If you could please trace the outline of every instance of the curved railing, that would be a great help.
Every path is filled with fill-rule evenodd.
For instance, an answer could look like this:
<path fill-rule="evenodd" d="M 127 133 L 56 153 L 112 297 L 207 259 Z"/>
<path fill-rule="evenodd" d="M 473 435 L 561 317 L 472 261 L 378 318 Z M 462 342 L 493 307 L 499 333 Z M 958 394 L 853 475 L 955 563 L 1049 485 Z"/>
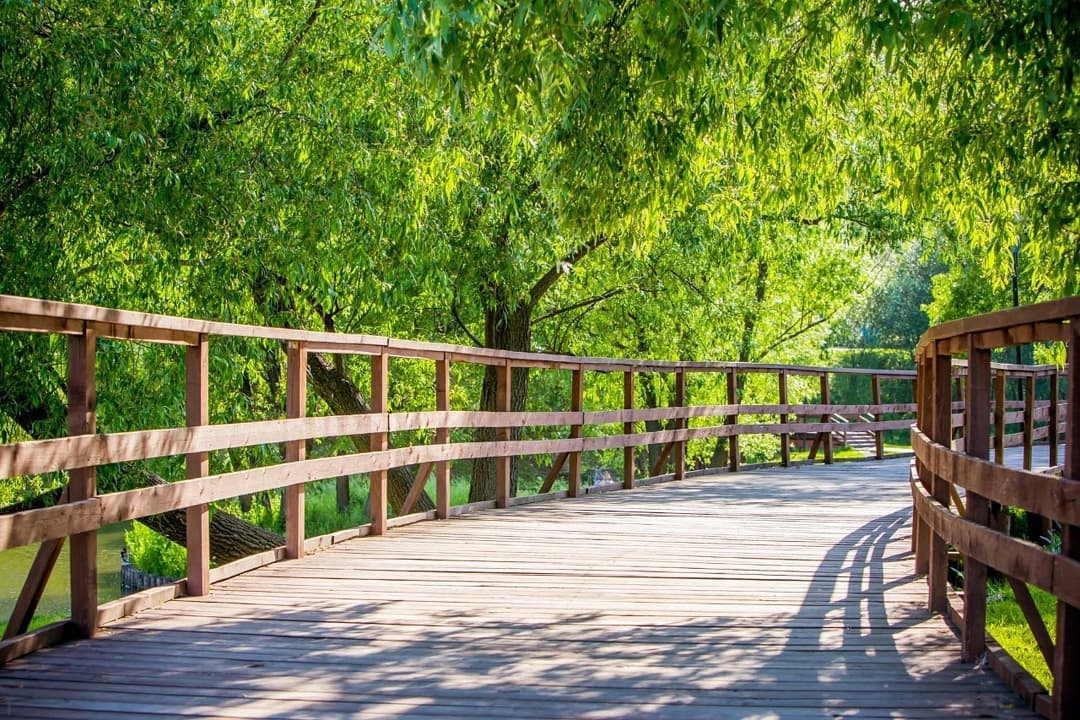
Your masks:
<path fill-rule="evenodd" d="M 1080 349 L 1080 296 L 1063 300 L 974 317 L 934 327 L 923 336 L 916 350 L 918 415 L 911 439 L 916 455 L 912 469 L 916 572 L 928 574 L 930 608 L 941 611 L 952 609 L 961 628 L 963 655 L 968 662 L 980 659 L 987 648 L 985 628 L 987 569 L 1002 574 L 1011 586 L 1054 678 L 1049 697 L 1033 680 L 1014 678 L 1014 684 L 1043 715 L 1060 719 L 1080 717 L 1080 481 L 1080 452 L 1076 412 L 1080 405 L 1077 353 Z M 1010 536 L 993 522 L 992 504 L 1026 510 L 1059 527 L 1062 540 L 1060 554 Z M 996 373 L 991 361 L 991 350 L 1028 343 L 1065 343 L 1069 361 L 1065 369 L 1006 366 Z M 1025 444 L 1024 470 L 1003 466 L 1006 425 L 1022 421 Z M 1029 583 L 1057 597 L 1056 641 L 1046 629 L 1028 590 Z M 949 546 L 963 555 L 963 603 L 951 607 L 948 578 Z M 1058 451 L 1064 449 L 1064 465 L 1041 472 L 1032 472 L 1031 441 L 1038 438 L 1047 440 L 1051 466 L 1056 466 Z M 1023 401 L 1007 400 L 1006 378 L 1009 371 L 1023 377 Z M 1047 396 L 1041 402 L 1037 397 L 1040 377 Z M 1009 413 L 1015 403 L 1024 407 L 1024 413 Z M 963 402 L 957 402 L 957 387 L 962 387 Z M 962 437 L 957 437 L 957 420 L 961 421 Z M 956 362 L 957 355 L 966 355 L 966 362 Z M 992 444 L 996 462 L 989 461 Z"/>
<path fill-rule="evenodd" d="M 883 381 L 913 382 L 913 371 L 840 369 L 762 364 L 651 361 L 519 353 L 381 337 L 302 331 L 193 320 L 0 295 L 0 331 L 49 333 L 68 337 L 68 437 L 0 445 L 0 478 L 67 470 L 70 481 L 61 505 L 0 515 L 0 550 L 33 543 L 42 544 L 0 647 L 0 662 L 71 635 L 92 635 L 99 624 L 153 601 L 135 597 L 99 607 L 96 588 L 95 532 L 105 525 L 169 511 L 186 510 L 188 574 L 184 583 L 156 593 L 205 594 L 211 582 L 282 557 L 297 557 L 320 546 L 418 520 L 444 518 L 463 510 L 450 506 L 450 460 L 497 458 L 496 500 L 478 505 L 504 507 L 536 497 L 512 497 L 510 456 L 553 454 L 552 469 L 540 490 L 540 497 L 580 494 L 582 452 L 624 448 L 622 488 L 634 487 L 635 447 L 662 445 L 651 472 L 655 477 L 671 463 L 673 480 L 685 476 L 687 442 L 699 438 L 728 438 L 729 469 L 740 469 L 739 437 L 751 434 L 780 435 L 782 465 L 790 464 L 789 443 L 797 433 L 813 440 L 811 459 L 819 448 L 832 463 L 832 414 L 870 416 L 844 425 L 845 430 L 874 433 L 876 458 L 884 457 L 883 431 L 909 428 L 915 403 L 881 403 Z M 186 427 L 95 435 L 98 337 L 186 346 Z M 230 424 L 209 424 L 209 343 L 220 336 L 281 342 L 287 350 L 285 418 Z M 225 567 L 209 568 L 208 504 L 243 494 L 285 488 L 285 548 Z M 358 354 L 370 357 L 370 413 L 306 418 L 309 354 L 316 353 Z M 371 524 L 320 538 L 304 538 L 304 483 L 360 473 L 370 473 Z M 98 466 L 169 456 L 187 456 L 187 480 L 120 492 L 98 493 L 95 473 Z M 567 407 L 548 412 L 511 412 L 511 372 L 517 367 L 569 372 L 571 391 Z M 61 543 L 71 542 L 72 618 L 31 635 L 24 634 Z M 388 367 L 395 358 L 430 361 L 435 389 L 434 407 L 424 412 L 390 412 Z M 495 367 L 498 375 L 498 412 L 451 410 L 450 369 L 452 362 Z M 408 466 L 420 467 L 407 497 L 416 500 L 434 468 L 435 510 L 389 518 L 387 511 L 387 471 Z M 212 475 L 208 461 L 210 451 L 284 443 L 284 463 Z M 635 408 L 635 379 L 646 371 L 674 376 L 674 403 L 671 407 Z M 583 400 L 587 376 L 621 373 L 623 402 L 617 407 L 586 412 Z M 369 437 L 370 451 L 309 459 L 304 456 L 307 439 L 360 435 Z M 726 404 L 692 405 L 687 399 L 687 378 L 696 372 L 725 375 Z M 830 376 L 868 375 L 873 396 L 863 405 L 830 404 Z M 751 373 L 775 375 L 778 403 L 753 405 L 739 403 L 739 377 Z M 820 403 L 788 404 L 790 376 L 810 376 L 819 382 Z M 433 429 L 433 443 L 390 448 L 390 432 Z M 450 429 L 495 428 L 493 442 L 451 442 Z M 514 440 L 510 430 L 514 428 L 565 428 L 556 439 Z M 552 481 L 566 467 L 567 490 L 551 494 Z M 636 423 L 661 420 L 663 429 L 640 433 Z"/>

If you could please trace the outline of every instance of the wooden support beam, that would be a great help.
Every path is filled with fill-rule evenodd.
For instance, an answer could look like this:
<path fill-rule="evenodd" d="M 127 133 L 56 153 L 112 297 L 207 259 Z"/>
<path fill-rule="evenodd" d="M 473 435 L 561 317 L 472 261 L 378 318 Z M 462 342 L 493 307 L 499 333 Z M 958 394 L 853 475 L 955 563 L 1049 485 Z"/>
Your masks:
<path fill-rule="evenodd" d="M 991 350 L 979 348 L 972 337 L 968 351 L 968 369 L 965 404 L 965 453 L 984 460 L 989 458 L 989 428 L 991 397 Z M 964 557 L 964 608 L 962 634 L 962 656 L 966 662 L 975 662 L 985 650 L 985 629 L 987 566 L 973 557 Z M 957 505 L 959 512 L 970 521 L 986 526 L 990 520 L 990 505 L 987 498 L 968 490 L 966 510 L 961 503 Z M 959 499 L 954 485 L 950 484 L 950 491 L 957 494 L 954 502 Z"/>
<path fill-rule="evenodd" d="M 496 508 L 505 508 L 509 506 L 511 495 L 511 456 L 503 456 L 496 459 Z M 497 367 L 497 411 L 508 412 L 512 409 L 512 374 L 513 370 L 511 362 L 507 361 Z M 496 441 L 511 441 L 511 427 L 501 427 L 496 429 Z"/>
<path fill-rule="evenodd" d="M 1052 698 L 1057 720 L 1080 717 L 1080 645 L 1080 609 L 1060 600 L 1057 604 L 1057 628 L 1054 661 L 1051 668 L 1054 679 Z M 1070 318 L 1068 326 L 1068 366 L 1066 380 L 1066 427 L 1064 469 L 1064 477 L 1076 479 L 1080 476 L 1080 317 Z M 1080 526 L 1065 523 L 1062 528 L 1062 556 L 1080 562 Z"/>
<path fill-rule="evenodd" d="M 687 442 L 682 440 L 675 443 L 674 452 L 674 465 L 673 476 L 674 480 L 681 480 L 685 478 L 686 455 Z M 686 371 L 678 369 L 675 373 L 674 402 L 675 407 L 683 407 L 687 405 L 686 388 Z M 675 429 L 685 429 L 688 424 L 687 418 L 681 417 L 675 419 Z"/>
<path fill-rule="evenodd" d="M 729 438 L 729 470 L 732 472 L 738 472 L 740 464 L 740 457 L 739 438 L 738 434 L 732 434 Z M 737 377 L 737 371 L 733 368 L 727 372 L 727 402 L 730 406 L 739 404 Z M 726 416 L 724 424 L 734 426 L 738 424 L 738 413 L 733 413 Z"/>
<path fill-rule="evenodd" d="M 1049 378 L 1050 393 L 1049 402 L 1049 459 L 1048 466 L 1053 467 L 1058 465 L 1059 447 L 1060 403 L 1059 373 L 1055 370 L 1051 374 Z"/>
<path fill-rule="evenodd" d="M 677 443 L 673 441 L 664 444 L 658 457 L 655 463 L 650 469 L 650 476 L 653 477 L 660 475 L 671 455 L 673 449 Z"/>
<path fill-rule="evenodd" d="M 1038 647 L 1048 667 L 1052 667 L 1054 660 L 1054 644 L 1043 621 L 1042 617 L 1025 583 L 1010 576 L 1006 575 L 1006 579 L 1011 587 L 1015 598 L 1036 641 Z"/>
<path fill-rule="evenodd" d="M 369 499 L 371 531 L 372 535 L 384 535 L 387 530 L 387 479 L 388 475 L 386 470 L 376 470 L 369 473 L 370 481 Z M 388 412 L 388 370 L 390 357 L 385 351 L 371 357 L 371 392 L 370 413 L 380 414 Z M 369 447 L 372 452 L 386 450 L 388 446 L 388 432 L 374 432 L 369 437 Z"/>
<path fill-rule="evenodd" d="M 881 380 L 880 376 L 875 374 L 871 376 L 872 390 L 872 403 L 876 406 L 881 406 Z M 879 460 L 884 458 L 884 430 L 874 430 L 875 444 L 875 458 Z M 884 416 L 879 412 L 875 412 L 873 415 L 875 422 L 881 422 Z"/>
<path fill-rule="evenodd" d="M 566 463 L 570 453 L 563 452 L 556 455 L 551 466 L 546 474 L 542 484 L 537 494 L 543 494 L 550 492 L 554 484 Z"/>
<path fill-rule="evenodd" d="M 581 466 L 582 452 L 571 452 L 569 458 L 568 481 L 568 488 L 567 493 L 568 497 L 576 497 L 580 494 L 581 478 Z M 583 393 L 584 367 L 580 365 L 572 370 L 571 385 L 571 412 L 583 412 Z M 583 427 L 580 423 L 570 427 L 570 439 L 582 438 Z"/>
<path fill-rule="evenodd" d="M 424 491 L 427 480 L 431 473 L 434 467 L 434 463 L 428 462 L 423 462 L 419 467 L 402 506 L 400 514 L 405 515 L 410 513 L 421 495 Z"/>
<path fill-rule="evenodd" d="M 1030 470 L 1033 466 L 1034 418 L 1035 396 L 1035 378 L 1032 374 L 1024 378 L 1023 443 L 1023 469 Z"/>
<path fill-rule="evenodd" d="M 307 350 L 303 342 L 296 341 L 287 343 L 286 400 L 286 418 L 303 418 L 306 414 L 307 394 Z M 285 487 L 286 556 L 293 559 L 303 557 L 305 534 L 305 483 L 296 483 Z M 292 441 L 285 444 L 285 462 L 297 462 L 305 459 L 306 451 L 306 441 Z"/>
<path fill-rule="evenodd" d="M 780 405 L 784 405 L 788 404 L 788 375 L 785 369 L 778 372 L 778 401 Z M 790 467 L 790 434 L 785 432 L 781 432 L 780 439 L 781 463 L 783 467 Z M 783 412 L 779 414 L 779 420 L 780 424 L 785 425 L 790 421 L 787 413 Z"/>
<path fill-rule="evenodd" d="M 930 389 L 932 396 L 930 416 L 933 440 L 947 447 L 951 444 L 952 426 L 951 397 L 951 356 L 939 352 L 930 361 Z M 932 611 L 943 612 L 947 609 L 948 571 L 947 545 L 945 539 L 936 533 L 931 533 L 929 552 L 929 606 Z M 948 505 L 950 499 L 949 482 L 935 474 L 931 474 L 932 492 L 934 499 L 943 505 Z"/>
<path fill-rule="evenodd" d="M 68 336 L 68 405 L 67 418 L 69 435 L 93 434 L 96 428 L 96 337 L 93 330 L 87 329 L 81 334 Z M 97 572 L 97 539 L 96 530 L 70 536 L 70 576 L 72 621 L 77 634 L 84 637 L 93 637 L 97 630 L 98 577 Z M 76 502 L 94 497 L 97 491 L 95 466 L 71 469 L 69 476 L 69 501 Z"/>
<path fill-rule="evenodd" d="M 634 485 L 634 472 L 635 448 L 627 445 L 624 449 L 623 466 L 623 489 L 632 489 Z M 633 370 L 625 370 L 623 383 L 624 409 L 630 410 L 634 408 L 635 392 L 635 379 Z M 624 422 L 623 427 L 624 434 L 634 434 L 634 422 Z"/>
<path fill-rule="evenodd" d="M 833 448 L 832 431 L 821 434 L 824 450 L 824 460 L 825 464 L 833 464 Z M 821 374 L 820 385 L 821 402 L 826 405 L 830 403 L 829 374 L 826 372 Z M 827 413 L 822 415 L 821 422 L 831 422 L 831 416 Z"/>
<path fill-rule="evenodd" d="M 993 421 L 994 427 L 994 463 L 999 464 L 1004 464 L 1006 399 L 1007 393 L 1007 372 L 1000 368 L 994 375 L 993 381 L 994 399 Z"/>
<path fill-rule="evenodd" d="M 931 358 L 925 356 L 919 360 L 919 370 L 917 386 L 918 408 L 917 426 L 929 435 L 933 433 L 932 410 L 932 365 Z M 928 522 L 919 518 L 918 526 L 915 530 L 915 574 L 924 575 L 929 574 L 930 561 L 929 561 L 932 531 Z M 918 463 L 920 483 L 928 490 L 932 487 L 932 479 L 928 467 L 922 462 Z"/>
<path fill-rule="evenodd" d="M 449 353 L 443 353 L 441 357 L 436 360 L 435 375 L 436 411 L 450 411 L 450 368 L 451 362 Z M 438 461 L 436 465 L 436 518 L 445 519 L 449 517 L 450 509 L 450 471 L 451 467 L 449 461 Z M 440 427 L 436 429 L 435 442 L 441 444 L 447 444 L 450 440 L 450 430 L 446 427 Z"/>
<path fill-rule="evenodd" d="M 209 506 L 206 502 L 186 508 L 187 581 L 186 586 L 188 596 L 200 596 L 208 594 L 210 585 L 209 575 L 210 553 L 209 522 Z M 186 347 L 185 366 L 186 377 L 185 394 L 186 426 L 191 427 L 209 425 L 209 342 L 207 334 L 200 334 L 197 344 Z M 197 452 L 186 455 L 186 479 L 202 478 L 209 474 L 209 452 Z"/>
<path fill-rule="evenodd" d="M 64 537 L 44 541 L 40 546 L 13 609 L 3 636 L 3 640 L 8 640 L 22 634 L 26 633 L 28 629 L 52 572 L 58 559 L 64 543 Z M 65 486 L 57 503 L 63 504 L 68 502 L 68 490 Z"/>

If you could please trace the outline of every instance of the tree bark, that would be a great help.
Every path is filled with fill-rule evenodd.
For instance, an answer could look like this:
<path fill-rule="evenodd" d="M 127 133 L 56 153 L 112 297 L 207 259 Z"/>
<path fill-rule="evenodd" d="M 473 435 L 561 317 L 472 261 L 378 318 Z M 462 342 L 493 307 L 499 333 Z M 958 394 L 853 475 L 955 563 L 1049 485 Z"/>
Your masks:
<path fill-rule="evenodd" d="M 358 387 L 346 376 L 342 369 L 320 354 L 312 353 L 308 359 L 309 372 L 313 387 L 318 394 L 330 407 L 333 413 L 341 415 L 370 413 L 370 406 Z M 394 513 L 400 513 L 415 477 L 412 467 L 394 468 L 388 472 L 388 500 Z M 434 503 L 426 492 L 421 494 L 413 508 L 413 512 L 423 512 L 434 509 Z M 366 452 L 370 450 L 369 438 L 365 435 L 350 436 L 358 452 Z"/>

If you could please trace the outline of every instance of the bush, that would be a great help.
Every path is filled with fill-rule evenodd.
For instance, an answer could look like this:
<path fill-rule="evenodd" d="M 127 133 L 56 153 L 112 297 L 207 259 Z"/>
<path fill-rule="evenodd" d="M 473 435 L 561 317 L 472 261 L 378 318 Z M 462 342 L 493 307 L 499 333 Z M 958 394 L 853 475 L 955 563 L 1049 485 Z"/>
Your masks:
<path fill-rule="evenodd" d="M 187 553 L 185 548 L 136 521 L 125 533 L 124 540 L 130 562 L 143 571 L 156 575 L 177 579 L 186 576 Z"/>

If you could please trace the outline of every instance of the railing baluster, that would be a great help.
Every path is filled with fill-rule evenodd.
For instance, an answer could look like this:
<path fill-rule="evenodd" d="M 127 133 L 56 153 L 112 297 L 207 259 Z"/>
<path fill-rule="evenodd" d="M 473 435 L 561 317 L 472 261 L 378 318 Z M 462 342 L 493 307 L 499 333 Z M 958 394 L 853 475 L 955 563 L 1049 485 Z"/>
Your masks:
<path fill-rule="evenodd" d="M 509 506 L 509 502 L 512 495 L 511 489 L 512 479 L 511 475 L 512 461 L 510 454 L 502 453 L 496 460 L 496 507 L 505 508 Z M 507 361 L 497 367 L 497 410 L 501 412 L 509 412 L 512 407 L 512 380 L 513 370 L 511 362 Z M 509 442 L 512 437 L 512 430 L 508 425 L 496 429 L 496 437 L 498 441 Z"/>
<path fill-rule="evenodd" d="M 989 431 L 991 376 L 991 354 L 989 350 L 978 348 L 972 335 L 969 340 L 965 411 L 965 452 L 971 456 L 985 459 L 989 458 Z M 971 557 L 964 557 L 964 607 L 962 641 L 964 659 L 968 662 L 975 662 L 985 649 L 985 626 L 987 569 L 985 565 Z M 989 524 L 989 500 L 969 490 L 966 495 L 966 517 L 969 521 L 983 525 Z"/>
<path fill-rule="evenodd" d="M 1024 381 L 1024 406 L 1023 437 L 1023 465 L 1024 469 L 1030 470 L 1033 465 L 1034 410 L 1035 406 L 1035 379 L 1034 374 L 1029 374 Z"/>
<path fill-rule="evenodd" d="M 1059 396 L 1059 373 L 1055 370 L 1049 377 L 1050 396 L 1049 413 L 1049 466 L 1054 467 L 1058 465 L 1059 447 L 1059 427 L 1060 419 Z"/>
<path fill-rule="evenodd" d="M 68 409 L 67 418 L 69 435 L 93 434 L 96 429 L 96 337 L 93 330 L 85 329 L 82 334 L 68 336 Z M 70 575 L 72 619 L 79 635 L 92 638 L 96 633 L 98 588 L 97 565 L 97 532 L 91 531 L 70 536 Z M 71 503 L 96 496 L 96 467 L 84 467 L 70 470 L 68 492 Z"/>
<path fill-rule="evenodd" d="M 582 452 L 570 452 L 569 457 L 568 482 L 567 497 L 577 497 L 580 491 L 581 479 L 581 466 Z M 583 366 L 579 366 L 572 370 L 571 385 L 571 412 L 583 412 L 583 387 L 584 373 Z M 583 427 L 580 423 L 570 427 L 570 438 L 581 438 L 583 433 Z"/>
<path fill-rule="evenodd" d="M 186 509 L 187 574 L 186 589 L 188 594 L 194 596 L 206 595 L 209 591 L 210 538 L 209 533 L 209 506 L 205 502 Z M 196 344 L 187 347 L 185 356 L 186 372 L 185 397 L 186 422 L 189 427 L 208 425 L 209 421 L 209 343 L 207 335 L 201 333 Z M 186 455 L 186 478 L 191 479 L 209 475 L 209 452 L 197 452 Z"/>
<path fill-rule="evenodd" d="M 872 392 L 872 403 L 876 406 L 881 406 L 881 379 L 879 375 L 875 374 L 871 376 Z M 875 458 L 879 460 L 884 459 L 884 431 L 879 429 L 874 431 L 875 445 Z M 874 421 L 880 423 L 883 417 L 880 412 L 873 413 Z"/>
<path fill-rule="evenodd" d="M 823 436 L 824 454 L 824 463 L 830 466 L 833 462 L 833 442 L 831 429 L 825 432 Z M 827 406 L 830 402 L 829 373 L 824 371 L 820 377 L 820 386 L 821 402 Z M 822 414 L 822 422 L 831 423 L 831 413 L 826 412 Z"/>
<path fill-rule="evenodd" d="M 1053 669 L 1054 685 L 1052 694 L 1057 720 L 1080 717 L 1080 618 L 1080 609 L 1059 600 L 1057 604 L 1057 629 Z M 1068 325 L 1068 363 L 1066 379 L 1066 411 L 1067 415 L 1064 466 L 1064 477 L 1075 480 L 1080 478 L 1080 317 L 1072 317 Z M 1061 528 L 1062 538 L 1061 556 L 1080 562 L 1080 526 L 1064 523 Z"/>
<path fill-rule="evenodd" d="M 999 369 L 994 376 L 994 463 L 999 464 L 1004 464 L 1005 441 L 1006 425 L 1005 419 L 1007 396 L 1007 372 L 1003 369 Z"/>
<path fill-rule="evenodd" d="M 788 375 L 786 370 L 780 370 L 778 373 L 778 401 L 780 405 L 784 405 L 788 404 Z M 790 467 L 790 434 L 781 432 L 780 439 L 781 463 L 783 467 Z M 789 423 L 788 413 L 782 411 L 779 415 L 779 420 L 780 424 L 785 425 Z"/>
<path fill-rule="evenodd" d="M 930 360 L 931 372 L 930 392 L 932 398 L 930 416 L 933 440 L 947 447 L 951 447 L 952 423 L 951 392 L 951 356 L 938 351 Z M 929 552 L 929 608 L 934 611 L 943 611 L 947 608 L 948 567 L 947 546 L 944 538 L 935 532 L 931 532 Z M 935 500 L 947 506 L 950 500 L 949 484 L 936 473 L 931 472 L 932 493 Z"/>
<path fill-rule="evenodd" d="M 629 445 L 624 447 L 623 454 L 623 489 L 632 489 L 634 485 L 634 476 L 635 472 L 634 463 L 635 448 Z M 624 370 L 623 385 L 623 393 L 624 401 L 623 406 L 625 410 L 634 410 L 635 381 L 634 369 Z M 623 432 L 627 435 L 634 433 L 635 423 L 631 421 L 623 421 Z"/>
<path fill-rule="evenodd" d="M 369 499 L 371 531 L 372 535 L 384 535 L 387 529 L 387 479 L 388 475 L 386 470 L 377 470 L 370 473 Z M 370 409 L 372 413 L 386 414 L 388 410 L 388 377 L 389 355 L 384 351 L 371 356 L 371 398 Z M 370 434 L 369 448 L 373 452 L 386 450 L 388 446 L 388 433 L 384 431 Z"/>
<path fill-rule="evenodd" d="M 686 453 L 686 440 L 679 440 L 675 442 L 673 459 L 674 467 L 673 476 L 675 480 L 683 480 L 685 475 Z M 686 372 L 680 369 L 675 372 L 674 406 L 681 408 L 686 406 Z M 687 418 L 683 417 L 675 419 L 675 429 L 679 430 L 687 428 L 688 423 Z"/>
<path fill-rule="evenodd" d="M 729 471 L 734 472 L 739 471 L 740 459 L 739 436 L 736 431 L 729 438 Z M 739 405 L 737 377 L 737 372 L 735 368 L 731 368 L 727 373 L 727 405 Z M 724 424 L 732 426 L 733 430 L 738 423 L 738 411 L 726 416 Z"/>
<path fill-rule="evenodd" d="M 436 463 L 436 518 L 443 519 L 449 518 L 450 504 L 450 474 L 451 466 L 449 462 L 444 460 Z M 450 411 L 450 357 L 449 353 L 444 353 L 436 362 L 435 374 L 436 410 L 441 411 Z M 450 431 L 446 426 L 441 426 L 436 429 L 435 442 L 442 444 L 448 443 L 450 438 Z"/>

